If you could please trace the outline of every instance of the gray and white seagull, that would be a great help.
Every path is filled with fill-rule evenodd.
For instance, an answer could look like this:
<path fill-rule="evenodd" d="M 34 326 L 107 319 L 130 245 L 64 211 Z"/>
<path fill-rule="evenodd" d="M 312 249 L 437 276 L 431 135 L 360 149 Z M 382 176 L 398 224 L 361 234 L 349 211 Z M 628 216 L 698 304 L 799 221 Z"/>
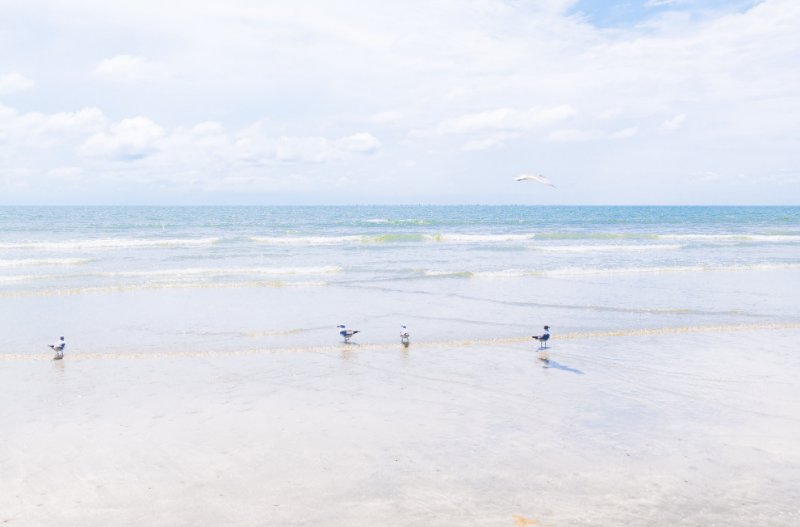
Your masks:
<path fill-rule="evenodd" d="M 410 343 L 410 334 L 405 324 L 401 325 L 401 330 L 400 334 L 401 342 L 403 345 L 407 347 Z"/>
<path fill-rule="evenodd" d="M 55 356 L 52 358 L 55 360 L 59 360 L 63 359 L 65 346 L 65 340 L 63 336 L 61 336 L 58 341 L 54 344 L 48 345 L 51 349 L 55 351 Z"/>
<path fill-rule="evenodd" d="M 344 343 L 349 343 L 350 338 L 361 331 L 357 330 L 347 329 L 345 325 L 341 324 L 336 327 L 339 329 L 339 333 L 344 339 Z"/>
<path fill-rule="evenodd" d="M 550 329 L 549 325 L 544 325 L 544 333 L 541 335 L 535 335 L 530 338 L 540 341 L 540 349 L 547 349 L 547 342 L 550 337 Z"/>

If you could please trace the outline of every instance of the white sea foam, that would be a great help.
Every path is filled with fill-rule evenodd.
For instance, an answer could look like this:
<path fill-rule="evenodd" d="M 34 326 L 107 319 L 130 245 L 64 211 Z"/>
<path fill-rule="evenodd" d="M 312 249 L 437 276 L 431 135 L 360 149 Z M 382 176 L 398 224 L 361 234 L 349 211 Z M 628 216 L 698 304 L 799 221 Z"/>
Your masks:
<path fill-rule="evenodd" d="M 426 270 L 422 271 L 423 276 L 434 277 L 467 277 L 472 276 L 472 273 L 468 271 L 437 270 L 436 270 Z"/>
<path fill-rule="evenodd" d="M 30 267 L 43 266 L 59 266 L 78 265 L 88 263 L 90 259 L 74 258 L 51 258 L 49 259 L 22 259 L 0 260 L 0 268 Z"/>
<path fill-rule="evenodd" d="M 531 247 L 536 251 L 558 252 L 581 253 L 588 252 L 619 252 L 656 251 L 662 251 L 679 250 L 685 246 L 681 244 L 644 244 L 640 245 L 622 244 L 605 244 L 601 245 L 562 245 L 540 246 Z"/>
<path fill-rule="evenodd" d="M 8 275 L 6 276 L 0 276 L 0 284 L 5 283 L 14 283 L 44 279 L 50 278 L 49 276 L 39 275 Z"/>
<path fill-rule="evenodd" d="M 747 242 L 790 243 L 795 242 L 800 244 L 800 235 L 778 235 L 756 234 L 663 234 L 658 236 L 658 239 L 669 240 L 690 241 L 711 243 L 718 242 Z"/>
<path fill-rule="evenodd" d="M 475 243 L 490 243 L 527 241 L 534 238 L 535 234 L 462 234 L 452 233 L 430 234 L 400 233 L 387 233 L 379 235 L 316 236 L 282 237 L 254 236 L 250 238 L 254 242 L 272 245 L 336 245 L 405 242 L 411 242 L 420 241 L 438 243 L 458 243 L 462 244 Z"/>
<path fill-rule="evenodd" d="M 253 267 L 231 268 L 193 268 L 165 269 L 141 271 L 117 271 L 97 273 L 101 276 L 124 277 L 178 277 L 219 276 L 258 275 L 268 275 L 272 276 L 283 275 L 323 275 L 340 273 L 343 269 L 338 266 L 320 266 L 316 267 Z"/>
<path fill-rule="evenodd" d="M 282 283 L 284 287 L 312 288 L 317 287 L 324 287 L 328 285 L 328 282 L 319 280 L 315 281 L 286 281 Z"/>
<path fill-rule="evenodd" d="M 29 241 L 0 243 L 0 249 L 22 249 L 45 250 L 76 250 L 99 249 L 127 249 L 161 247 L 178 247 L 212 245 L 220 241 L 216 236 L 206 238 L 182 238 L 160 239 L 156 238 L 146 239 L 121 238 L 56 241 Z"/>
<path fill-rule="evenodd" d="M 629 274 L 650 273 L 673 273 L 696 272 L 743 271 L 788 270 L 800 269 L 800 264 L 786 263 L 778 264 L 754 264 L 732 265 L 703 265 L 636 267 L 608 268 L 588 268 L 574 267 L 543 271 L 534 273 L 549 276 L 564 276 Z"/>
<path fill-rule="evenodd" d="M 689 272 L 756 271 L 787 270 L 800 269 L 800 263 L 777 263 L 773 264 L 712 265 L 704 266 L 699 265 L 677 266 L 627 267 L 611 268 L 570 267 L 546 270 L 507 269 L 486 271 L 426 270 L 421 273 L 425 276 L 434 278 L 441 277 L 469 277 L 482 279 L 515 278 L 530 276 L 550 276 L 554 277 L 569 276 L 614 275 L 620 275 L 650 273 L 684 273 Z"/>
<path fill-rule="evenodd" d="M 327 281 L 317 280 L 296 281 L 276 280 L 260 280 L 256 281 L 218 282 L 193 281 L 185 282 L 178 281 L 149 283 L 120 284 L 105 286 L 92 286 L 65 288 L 45 288 L 25 290 L 0 291 L 0 297 L 34 297 L 67 296 L 93 294 L 102 294 L 141 291 L 208 289 L 293 288 L 313 288 L 324 287 L 328 285 Z M 0 277 L 1 284 L 4 277 Z"/>
<path fill-rule="evenodd" d="M 398 219 L 376 218 L 366 220 L 366 223 L 375 224 L 382 224 L 405 225 L 424 225 L 428 224 L 428 221 L 421 219 Z"/>
<path fill-rule="evenodd" d="M 319 267 L 231 268 L 190 268 L 134 271 L 105 271 L 76 275 L 0 275 L 0 284 L 11 284 L 24 282 L 43 281 L 80 277 L 84 279 L 113 278 L 120 280 L 142 278 L 147 281 L 139 285 L 135 283 L 128 284 L 120 283 L 110 287 L 119 289 L 149 287 L 155 288 L 184 287 L 290 287 L 326 285 L 326 282 L 317 281 L 263 280 L 255 280 L 235 282 L 237 276 L 243 278 L 258 276 L 271 277 L 289 276 L 306 277 L 335 274 L 342 272 L 342 268 L 337 266 L 317 266 Z M 105 286 L 86 286 L 75 290 L 91 291 Z M 214 282 L 207 279 L 233 277 L 225 282 Z"/>
<path fill-rule="evenodd" d="M 346 236 L 314 236 L 292 237 L 276 237 L 254 236 L 250 238 L 253 241 L 260 243 L 271 245 L 337 245 L 341 244 L 362 242 L 367 237 L 352 235 Z"/>
<path fill-rule="evenodd" d="M 482 278 L 511 278 L 529 275 L 540 274 L 534 271 L 528 271 L 516 269 L 505 269 L 507 270 L 485 271 L 468 271 L 446 270 L 426 270 L 421 273 L 425 276 L 435 278 L 441 277 Z"/>
<path fill-rule="evenodd" d="M 485 243 L 508 242 L 526 241 L 534 238 L 535 234 L 466 234 L 445 233 L 441 234 L 426 234 L 422 236 L 424 240 L 432 242 L 474 243 Z"/>
<path fill-rule="evenodd" d="M 486 278 L 490 279 L 499 278 L 514 278 L 536 274 L 536 272 L 517 269 L 505 269 L 507 270 L 487 271 L 475 272 L 471 274 L 476 278 Z"/>

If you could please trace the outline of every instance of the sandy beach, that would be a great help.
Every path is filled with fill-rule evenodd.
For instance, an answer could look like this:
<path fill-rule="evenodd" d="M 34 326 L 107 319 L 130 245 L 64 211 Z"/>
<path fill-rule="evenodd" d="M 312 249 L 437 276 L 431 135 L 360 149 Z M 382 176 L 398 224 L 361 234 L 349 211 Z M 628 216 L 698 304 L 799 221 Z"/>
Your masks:
<path fill-rule="evenodd" d="M 800 327 L 779 328 L 710 328 L 689 333 L 659 329 L 603 336 L 585 334 L 552 340 L 549 365 L 537 359 L 534 345 L 522 339 L 499 342 L 413 342 L 407 350 L 398 345 L 340 345 L 302 350 L 250 350 L 241 353 L 83 354 L 77 351 L 58 362 L 44 357 L 1 355 L 3 447 L 0 453 L 0 524 L 21 526 L 138 525 L 342 525 L 481 525 L 504 526 L 664 525 L 791 526 L 800 523 L 800 405 L 795 385 L 800 363 L 796 350 Z"/>
<path fill-rule="evenodd" d="M 800 0 L 500 0 L 367 2 L 355 0 L 95 1 L 0 1 L 0 527 L 800 527 Z"/>

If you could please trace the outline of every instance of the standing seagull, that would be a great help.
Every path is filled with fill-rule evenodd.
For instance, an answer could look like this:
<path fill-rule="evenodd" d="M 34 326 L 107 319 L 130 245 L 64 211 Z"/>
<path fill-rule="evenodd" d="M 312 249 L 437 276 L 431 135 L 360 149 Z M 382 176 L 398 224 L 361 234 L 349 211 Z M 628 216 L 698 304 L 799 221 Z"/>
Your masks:
<path fill-rule="evenodd" d="M 550 331 L 549 325 L 544 325 L 544 334 L 537 336 L 535 335 L 531 338 L 538 340 L 540 343 L 540 349 L 547 349 L 547 342 L 550 337 L 549 329 Z"/>
<path fill-rule="evenodd" d="M 401 325 L 401 330 L 400 334 L 401 342 L 404 346 L 408 347 L 410 343 L 410 334 L 405 324 Z"/>
<path fill-rule="evenodd" d="M 557 188 L 548 178 L 542 175 L 536 175 L 522 174 L 514 179 L 519 182 L 522 181 L 535 181 L 552 187 Z"/>
<path fill-rule="evenodd" d="M 63 359 L 64 350 L 65 346 L 65 340 L 62 335 L 59 340 L 54 344 L 49 345 L 50 348 L 55 351 L 55 355 L 52 360 L 58 360 Z"/>
<path fill-rule="evenodd" d="M 344 339 L 344 343 L 349 343 L 350 338 L 354 335 L 360 332 L 359 330 L 354 330 L 346 329 L 346 325 L 338 325 L 339 333 Z"/>

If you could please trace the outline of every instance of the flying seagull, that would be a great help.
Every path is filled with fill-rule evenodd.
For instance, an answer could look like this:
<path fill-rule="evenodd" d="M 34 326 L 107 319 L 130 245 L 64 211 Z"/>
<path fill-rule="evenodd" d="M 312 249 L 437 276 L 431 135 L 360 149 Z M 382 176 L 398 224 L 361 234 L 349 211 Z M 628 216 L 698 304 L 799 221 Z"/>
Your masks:
<path fill-rule="evenodd" d="M 344 343 L 349 343 L 350 338 L 354 335 L 360 332 L 359 330 L 355 330 L 347 329 L 345 325 L 338 325 L 339 333 L 344 339 Z"/>
<path fill-rule="evenodd" d="M 542 175 L 536 175 L 522 174 L 514 179 L 519 182 L 522 181 L 535 181 L 552 187 L 557 188 L 548 178 Z"/>

